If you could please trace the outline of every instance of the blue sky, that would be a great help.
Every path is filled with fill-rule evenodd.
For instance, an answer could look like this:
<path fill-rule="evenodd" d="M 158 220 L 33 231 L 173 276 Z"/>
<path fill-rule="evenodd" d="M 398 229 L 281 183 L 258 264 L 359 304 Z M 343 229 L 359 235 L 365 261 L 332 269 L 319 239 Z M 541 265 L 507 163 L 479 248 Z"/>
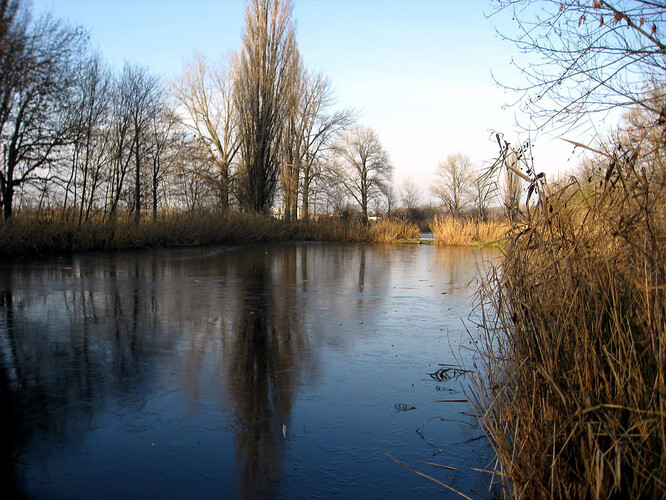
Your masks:
<path fill-rule="evenodd" d="M 490 72 L 502 79 L 516 79 L 509 66 L 510 58 L 518 56 L 513 46 L 500 40 L 495 31 L 495 24 L 507 21 L 503 17 L 487 19 L 492 7 L 483 0 L 294 0 L 298 42 L 306 67 L 329 75 L 335 89 L 339 107 L 358 109 L 360 122 L 376 130 L 395 167 L 396 186 L 409 176 L 426 191 L 432 180 L 438 162 L 458 151 L 466 153 L 479 165 L 496 155 L 496 144 L 491 139 L 491 130 L 502 131 L 511 142 L 518 140 L 513 109 L 502 110 L 503 105 L 516 99 L 494 83 Z M 244 2 L 240 0 L 32 0 L 35 13 L 50 10 L 54 15 L 88 28 L 92 42 L 112 66 L 121 67 L 125 60 L 147 66 L 166 79 L 178 73 L 184 61 L 196 50 L 214 59 L 239 47 L 244 23 Z M 535 139 L 536 166 L 550 174 L 575 167 L 578 156 L 571 156 L 571 147 L 562 141 L 544 135 Z"/>

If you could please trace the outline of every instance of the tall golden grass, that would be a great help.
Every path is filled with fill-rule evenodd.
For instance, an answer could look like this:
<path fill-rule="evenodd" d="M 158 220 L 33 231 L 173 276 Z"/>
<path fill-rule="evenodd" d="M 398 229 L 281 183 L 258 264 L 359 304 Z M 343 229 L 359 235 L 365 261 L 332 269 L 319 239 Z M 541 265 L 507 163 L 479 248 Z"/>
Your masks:
<path fill-rule="evenodd" d="M 666 168 L 639 169 L 634 163 L 614 161 L 609 168 L 607 179 L 593 189 L 581 187 L 575 182 L 551 191 L 535 183 L 540 201 L 518 220 L 504 252 L 503 263 L 487 281 L 482 293 L 482 321 L 486 334 L 481 352 L 484 361 L 476 377 L 472 397 L 482 425 L 494 447 L 505 496 L 519 498 L 664 498 L 666 494 Z"/>
<path fill-rule="evenodd" d="M 419 231 L 417 225 L 397 220 L 393 221 L 384 220 L 366 225 L 359 221 L 343 221 L 337 218 L 331 218 L 318 221 L 299 221 L 291 223 L 264 216 L 234 212 L 227 215 L 203 212 L 197 212 L 163 214 L 155 221 L 150 218 L 144 219 L 138 225 L 128 218 L 119 218 L 114 221 L 100 220 L 87 221 L 80 225 L 65 221 L 57 213 L 39 217 L 28 213 L 19 214 L 0 226 L 0 256 L 17 256 L 92 250 L 108 250 L 192 246 L 222 243 L 297 240 L 337 241 L 354 242 L 391 242 L 419 238 Z"/>
<path fill-rule="evenodd" d="M 368 239 L 373 242 L 382 243 L 393 243 L 399 241 L 418 241 L 420 237 L 420 230 L 417 224 L 402 220 L 393 220 L 383 219 L 368 225 Z"/>
<path fill-rule="evenodd" d="M 487 221 L 479 221 L 473 218 L 459 217 L 455 217 L 449 216 L 440 217 L 436 216 L 430 226 L 434 236 L 436 243 L 446 245 L 466 246 L 482 244 L 487 244 L 492 245 L 500 242 L 506 238 L 510 227 L 508 221 L 503 219 L 491 219 Z"/>
<path fill-rule="evenodd" d="M 374 222 L 364 223 L 359 219 L 345 220 L 335 217 L 329 217 L 317 220 L 299 222 L 297 226 L 297 232 L 294 238 L 299 239 L 322 241 L 391 243 L 402 241 L 408 241 L 415 242 L 419 240 L 420 232 L 417 224 L 398 219 L 384 219 Z"/>

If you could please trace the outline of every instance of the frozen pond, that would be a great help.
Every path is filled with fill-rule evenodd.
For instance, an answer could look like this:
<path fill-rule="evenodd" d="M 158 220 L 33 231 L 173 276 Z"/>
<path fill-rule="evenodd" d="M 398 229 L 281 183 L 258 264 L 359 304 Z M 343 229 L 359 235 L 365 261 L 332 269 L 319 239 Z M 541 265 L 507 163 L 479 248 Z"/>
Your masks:
<path fill-rule="evenodd" d="M 423 245 L 390 245 L 286 243 L 113 253 L 89 253 L 0 264 L 0 417 L 3 430 L 0 445 L 3 490 L 17 497 L 54 499 L 101 498 L 447 498 L 452 494 L 440 486 L 405 469 L 389 459 L 387 453 L 469 495 L 487 497 L 488 475 L 471 469 L 486 466 L 493 453 L 466 412 L 469 404 L 435 402 L 444 399 L 464 399 L 463 380 L 436 380 L 430 376 L 442 363 L 471 365 L 470 341 L 463 325 L 471 310 L 472 284 L 483 261 L 496 258 L 496 251 Z M 432 462 L 459 468 L 455 472 L 419 463 Z"/>

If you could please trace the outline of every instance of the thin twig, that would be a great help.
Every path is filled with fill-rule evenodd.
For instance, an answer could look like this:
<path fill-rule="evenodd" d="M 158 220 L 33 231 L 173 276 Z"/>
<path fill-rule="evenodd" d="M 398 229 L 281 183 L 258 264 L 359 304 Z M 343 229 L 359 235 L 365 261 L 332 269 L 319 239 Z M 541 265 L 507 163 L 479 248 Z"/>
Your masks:
<path fill-rule="evenodd" d="M 428 475 L 418 471 L 395 458 L 386 451 L 386 455 L 391 459 L 400 465 L 414 473 L 431 480 L 436 483 L 442 486 L 464 498 L 468 500 L 474 500 L 468 496 L 456 489 Z"/>

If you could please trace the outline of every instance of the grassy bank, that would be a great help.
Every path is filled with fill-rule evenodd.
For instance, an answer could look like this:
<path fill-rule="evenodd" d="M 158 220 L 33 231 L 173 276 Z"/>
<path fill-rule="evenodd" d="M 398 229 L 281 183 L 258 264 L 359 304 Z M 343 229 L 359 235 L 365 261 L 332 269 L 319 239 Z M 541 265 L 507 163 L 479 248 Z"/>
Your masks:
<path fill-rule="evenodd" d="M 89 221 L 79 225 L 62 220 L 56 214 L 49 217 L 38 217 L 21 213 L 0 226 L 0 256 L 8 257 L 91 250 L 109 250 L 191 246 L 224 243 L 294 240 L 338 241 L 349 242 L 379 242 L 388 243 L 403 240 L 418 239 L 419 231 L 415 225 L 401 221 L 381 221 L 367 225 L 359 221 L 344 221 L 334 218 L 318 221 L 288 223 L 271 217 L 236 213 L 225 215 L 203 212 L 165 215 L 156 221 L 147 218 L 139 224 L 123 219 L 112 221 Z"/>
<path fill-rule="evenodd" d="M 472 218 L 447 216 L 441 217 L 435 216 L 434 220 L 430 225 L 436 243 L 446 245 L 464 246 L 477 245 L 494 245 L 505 239 L 510 228 L 508 221 L 501 219 L 491 219 L 487 221 L 478 221 Z"/>
<path fill-rule="evenodd" d="M 499 474 L 507 497 L 524 498 L 663 498 L 666 493 L 666 172 L 661 164 L 651 170 L 612 164 L 613 171 L 594 186 L 574 183 L 549 192 L 541 185 L 539 203 L 519 221 L 506 247 L 502 267 L 487 281 L 483 296 L 483 325 L 488 333 L 481 353 L 486 365 L 479 371 L 473 396 L 481 423 L 497 453 Z"/>

